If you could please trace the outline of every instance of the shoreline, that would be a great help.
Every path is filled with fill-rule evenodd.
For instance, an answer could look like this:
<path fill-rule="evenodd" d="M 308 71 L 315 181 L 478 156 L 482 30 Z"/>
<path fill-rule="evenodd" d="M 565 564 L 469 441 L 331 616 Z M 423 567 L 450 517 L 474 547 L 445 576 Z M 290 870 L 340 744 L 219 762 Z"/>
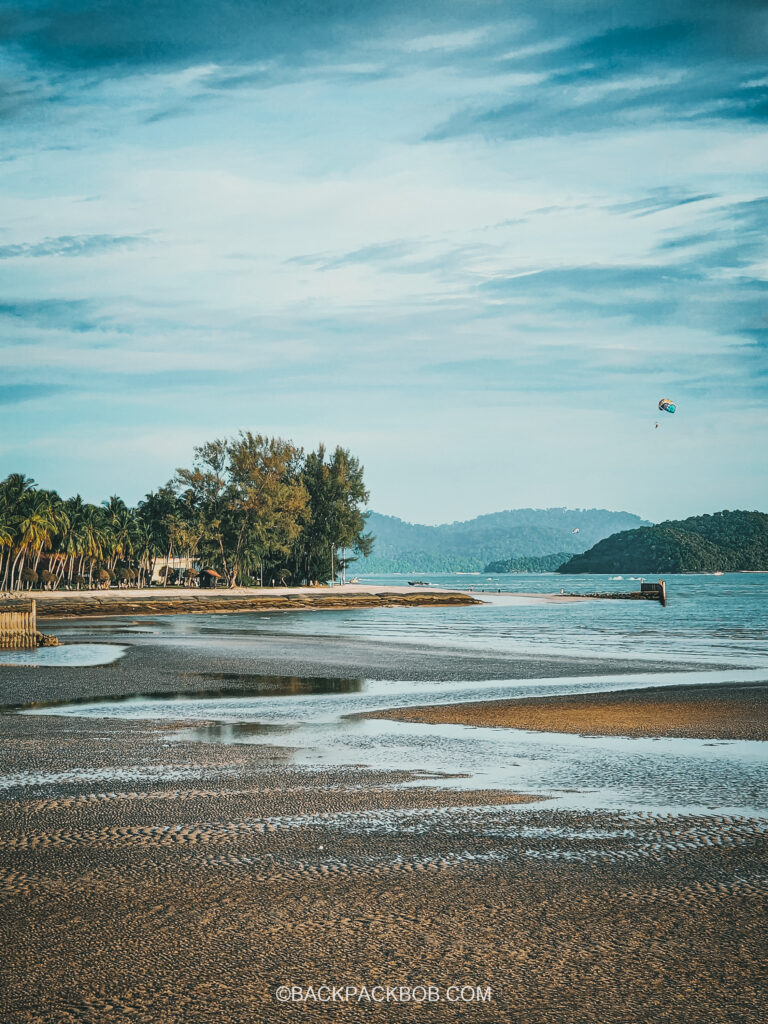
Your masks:
<path fill-rule="evenodd" d="M 439 725 L 448 724 L 484 728 L 504 728 L 538 732 L 606 736 L 689 738 L 720 740 L 768 740 L 768 683 L 764 682 L 653 687 L 631 690 L 420 706 L 363 713 L 360 717 Z"/>
<path fill-rule="evenodd" d="M 347 608 L 469 606 L 482 604 L 467 593 L 434 588 L 427 592 L 406 587 L 347 585 L 330 588 L 289 587 L 263 588 L 235 588 L 227 590 L 202 590 L 198 588 L 157 588 L 134 590 L 24 592 L 13 600 L 36 600 L 38 619 L 59 619 L 135 615 L 232 613 L 289 610 L 314 610 Z"/>
<path fill-rule="evenodd" d="M 207 651 L 181 635 L 148 635 L 134 631 L 132 621 L 122 623 L 107 617 L 53 620 L 49 628 L 55 629 L 63 645 L 74 643 L 112 643 L 127 647 L 123 657 L 106 665 L 80 667 L 4 664 L 0 656 L 0 705 L 29 702 L 138 693 L 190 693 L 226 683 L 228 689 L 248 688 L 254 676 L 406 681 L 467 682 L 471 681 L 592 677 L 728 669 L 730 665 L 695 662 L 643 661 L 629 658 L 576 657 L 571 655 L 507 653 L 344 636 L 262 632 L 254 635 L 255 645 L 238 643 L 235 635 L 211 636 Z M 136 626 L 147 620 L 136 618 Z"/>

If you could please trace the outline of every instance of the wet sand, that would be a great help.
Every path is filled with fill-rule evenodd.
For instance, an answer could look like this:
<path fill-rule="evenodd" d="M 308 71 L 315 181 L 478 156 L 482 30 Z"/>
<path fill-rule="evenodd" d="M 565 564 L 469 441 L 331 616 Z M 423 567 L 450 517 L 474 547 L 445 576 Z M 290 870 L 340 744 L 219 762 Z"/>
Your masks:
<path fill-rule="evenodd" d="M 697 663 L 639 661 L 625 658 L 576 658 L 568 656 L 508 654 L 442 647 L 385 642 L 339 636 L 317 636 L 260 632 L 254 644 L 239 645 L 226 637 L 211 636 L 209 651 L 185 639 L 140 633 L 147 620 L 126 618 L 121 621 L 109 618 L 102 620 L 51 621 L 47 626 L 65 642 L 128 644 L 126 655 L 108 665 L 78 669 L 3 665 L 0 651 L 0 706 L 30 701 L 66 700 L 71 698 L 126 695 L 136 693 L 182 693 L 218 687 L 247 690 L 253 674 L 327 678 L 424 681 L 470 681 L 595 676 L 728 668 Z"/>
<path fill-rule="evenodd" d="M 768 740 L 768 681 L 745 684 L 664 687 L 572 696 L 558 696 L 416 707 L 369 713 L 366 717 L 438 724 L 455 724 L 482 727 L 500 727 L 549 732 L 642 737 L 684 737 L 714 739 Z"/>
<path fill-rule="evenodd" d="M 762 1020 L 761 983 L 765 921 L 765 820 L 749 817 L 565 812 L 510 792 L 433 789 L 406 772 L 372 771 L 359 766 L 321 770 L 296 768 L 286 748 L 168 741 L 173 723 L 0 714 L 0 943 L 0 1020 L 7 1024 L 254 1024 L 311 1019 L 321 1021 L 483 1021 L 489 1024 L 635 1024 L 647 1022 L 750 1024 Z M 234 652 L 214 657 L 148 642 L 134 646 L 121 661 L 102 669 L 0 668 L 3 703 L 115 693 L 195 690 L 219 673 L 229 677 L 312 662 L 318 677 L 365 666 L 385 677 L 463 678 L 475 655 L 413 648 L 280 637 L 247 659 Z M 277 1001 L 278 986 L 437 986 L 442 1001 L 422 1006 L 351 1001 L 317 1005 Z M 475 665 L 476 679 L 551 672 L 553 660 L 493 658 Z M 447 1001 L 451 985 L 491 988 L 491 1003 Z M 575 675 L 597 663 L 570 662 Z M 652 668 L 628 661 L 626 672 Z M 622 670 L 602 661 L 602 671 Z"/>
<path fill-rule="evenodd" d="M 163 731 L 133 723 L 5 717 L 5 767 L 17 776 L 0 803 L 0 881 L 4 958 L 0 1018 L 7 1024 L 40 1022 L 230 1024 L 307 1019 L 401 1021 L 424 1011 L 430 1020 L 508 1022 L 710 1022 L 714 1006 L 719 1024 L 760 1021 L 765 846 L 761 823 L 743 818 L 561 813 L 517 803 L 513 794 L 394 788 L 404 776 L 356 769 L 303 773 L 257 747 L 163 746 Z M 435 1004 L 422 1011 L 396 1004 L 372 1007 L 354 1002 L 309 1007 L 276 1001 L 276 988 L 285 985 L 379 985 L 491 986 L 491 1004 Z"/>

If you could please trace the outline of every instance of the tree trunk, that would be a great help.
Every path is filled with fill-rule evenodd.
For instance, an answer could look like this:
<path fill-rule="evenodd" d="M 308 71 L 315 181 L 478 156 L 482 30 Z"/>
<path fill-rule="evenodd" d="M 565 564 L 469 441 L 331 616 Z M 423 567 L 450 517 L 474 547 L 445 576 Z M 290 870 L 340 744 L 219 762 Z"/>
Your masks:
<path fill-rule="evenodd" d="M 10 590 L 17 589 L 14 585 L 14 575 L 16 578 L 17 582 L 20 581 L 21 572 L 23 571 L 24 557 L 24 549 L 21 548 L 12 566 L 10 578 Z M 19 567 L 17 573 L 17 566 L 21 558 L 21 564 Z"/>

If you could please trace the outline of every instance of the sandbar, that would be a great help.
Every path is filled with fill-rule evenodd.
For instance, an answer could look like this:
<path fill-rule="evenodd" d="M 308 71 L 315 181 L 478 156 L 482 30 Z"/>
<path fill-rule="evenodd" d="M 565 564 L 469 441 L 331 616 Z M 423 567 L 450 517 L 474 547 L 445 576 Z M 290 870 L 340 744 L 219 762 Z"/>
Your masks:
<path fill-rule="evenodd" d="M 735 739 L 768 740 L 768 681 L 751 683 L 657 687 L 600 693 L 461 703 L 405 708 L 368 713 L 365 717 L 438 724 L 459 724 L 478 727 L 499 727 L 548 732 L 641 737 L 684 737 L 731 740 Z"/>

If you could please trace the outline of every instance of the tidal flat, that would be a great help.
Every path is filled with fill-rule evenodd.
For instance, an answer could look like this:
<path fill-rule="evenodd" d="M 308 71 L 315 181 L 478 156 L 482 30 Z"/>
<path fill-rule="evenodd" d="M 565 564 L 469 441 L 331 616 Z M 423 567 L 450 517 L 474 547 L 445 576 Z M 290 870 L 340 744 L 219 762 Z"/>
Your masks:
<path fill-rule="evenodd" d="M 617 689 L 634 694 L 667 675 L 694 683 L 713 666 L 501 654 L 333 637 L 237 636 L 165 641 L 115 622 L 67 627 L 64 639 L 123 645 L 123 655 L 104 666 L 1 668 L 0 875 L 4 956 L 0 1019 L 15 1024 L 149 1021 L 239 1024 L 298 1019 L 400 1021 L 417 1012 L 436 1020 L 570 1022 L 756 1022 L 764 1017 L 761 986 L 765 916 L 766 813 L 761 801 L 759 744 L 571 738 L 572 745 L 511 730 L 359 720 L 356 711 L 503 695 Z M 276 992 L 282 986 L 435 986 L 443 997 L 430 1005 L 279 1002 Z M 451 1003 L 444 996 L 449 985 L 491 987 L 491 1002 Z"/>
<path fill-rule="evenodd" d="M 651 737 L 681 737 L 726 740 L 768 741 L 768 680 L 716 684 L 655 687 L 645 689 L 536 698 L 413 707 L 371 713 L 371 717 L 392 718 L 400 721 L 508 728 L 556 733 L 583 733 L 606 736 Z"/>

